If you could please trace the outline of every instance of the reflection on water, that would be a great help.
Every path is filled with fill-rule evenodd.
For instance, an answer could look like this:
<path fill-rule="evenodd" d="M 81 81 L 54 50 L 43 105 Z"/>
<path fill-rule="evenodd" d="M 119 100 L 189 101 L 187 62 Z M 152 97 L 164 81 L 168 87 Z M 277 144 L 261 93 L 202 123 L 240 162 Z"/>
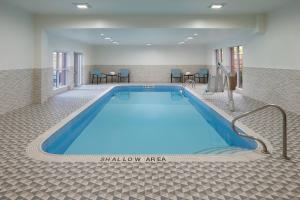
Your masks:
<path fill-rule="evenodd" d="M 120 92 L 116 93 L 115 97 L 121 100 L 128 100 L 130 97 L 130 92 L 126 91 L 122 92 Z"/>
<path fill-rule="evenodd" d="M 183 95 L 179 92 L 174 92 L 176 91 L 172 92 L 171 93 L 171 99 L 174 101 L 178 101 L 183 99 Z"/>

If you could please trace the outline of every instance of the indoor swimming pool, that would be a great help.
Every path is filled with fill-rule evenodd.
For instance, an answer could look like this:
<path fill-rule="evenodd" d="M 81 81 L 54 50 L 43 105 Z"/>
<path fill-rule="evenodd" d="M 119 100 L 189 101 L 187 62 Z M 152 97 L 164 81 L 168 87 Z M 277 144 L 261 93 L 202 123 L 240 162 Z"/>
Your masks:
<path fill-rule="evenodd" d="M 254 141 L 239 137 L 232 130 L 228 121 L 187 90 L 179 86 L 116 86 L 101 97 L 94 103 L 53 134 L 43 142 L 42 147 L 43 151 L 52 154 L 81 155 L 129 155 L 133 154 L 144 155 L 164 155 L 203 154 L 230 149 L 251 150 L 256 149 L 257 145 Z"/>

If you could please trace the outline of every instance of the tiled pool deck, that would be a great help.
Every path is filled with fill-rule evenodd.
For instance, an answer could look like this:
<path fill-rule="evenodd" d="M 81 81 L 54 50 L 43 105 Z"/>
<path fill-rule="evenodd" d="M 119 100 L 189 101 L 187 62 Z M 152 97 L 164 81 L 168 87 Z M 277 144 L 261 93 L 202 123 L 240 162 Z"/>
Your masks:
<path fill-rule="evenodd" d="M 105 90 L 106 86 L 84 87 L 57 96 L 42 105 L 31 105 L 0 116 L 0 199 L 144 199 L 260 199 L 283 199 L 300 200 L 300 116 L 292 113 L 288 113 L 288 131 L 289 155 L 292 161 L 285 161 L 280 158 L 281 132 L 281 117 L 278 111 L 270 109 L 257 114 L 245 119 L 243 123 L 270 141 L 274 148 L 274 153 L 269 157 L 249 162 L 168 162 L 146 163 L 103 162 L 95 163 L 67 163 L 45 162 L 32 159 L 26 155 L 26 148 L 30 142 L 66 117 L 71 113 Z M 205 96 L 205 98 L 229 114 L 234 116 L 264 104 L 235 93 L 236 112 L 231 113 L 224 102 L 226 96 L 222 94 Z M 197 85 L 196 91 L 202 94 L 202 88 Z"/>

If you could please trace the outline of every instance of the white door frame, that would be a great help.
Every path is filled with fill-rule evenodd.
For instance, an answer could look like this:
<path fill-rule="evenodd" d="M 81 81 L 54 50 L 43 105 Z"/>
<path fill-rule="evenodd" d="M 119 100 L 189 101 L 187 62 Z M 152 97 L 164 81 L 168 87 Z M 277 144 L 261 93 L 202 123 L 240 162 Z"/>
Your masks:
<path fill-rule="evenodd" d="M 74 83 L 75 87 L 77 87 L 83 84 L 83 54 L 79 52 L 74 52 Z"/>

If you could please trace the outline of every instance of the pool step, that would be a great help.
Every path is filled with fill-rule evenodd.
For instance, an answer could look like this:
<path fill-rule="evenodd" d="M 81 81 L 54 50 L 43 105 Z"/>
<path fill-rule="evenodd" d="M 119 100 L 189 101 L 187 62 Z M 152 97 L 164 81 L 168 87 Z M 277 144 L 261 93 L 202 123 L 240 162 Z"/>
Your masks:
<path fill-rule="evenodd" d="M 223 154 L 230 155 L 241 152 L 241 151 L 245 151 L 244 149 L 232 147 L 225 148 L 219 147 L 215 147 L 217 148 L 212 148 L 201 150 L 197 152 L 193 153 L 196 154 L 213 154 L 218 155 Z"/>

